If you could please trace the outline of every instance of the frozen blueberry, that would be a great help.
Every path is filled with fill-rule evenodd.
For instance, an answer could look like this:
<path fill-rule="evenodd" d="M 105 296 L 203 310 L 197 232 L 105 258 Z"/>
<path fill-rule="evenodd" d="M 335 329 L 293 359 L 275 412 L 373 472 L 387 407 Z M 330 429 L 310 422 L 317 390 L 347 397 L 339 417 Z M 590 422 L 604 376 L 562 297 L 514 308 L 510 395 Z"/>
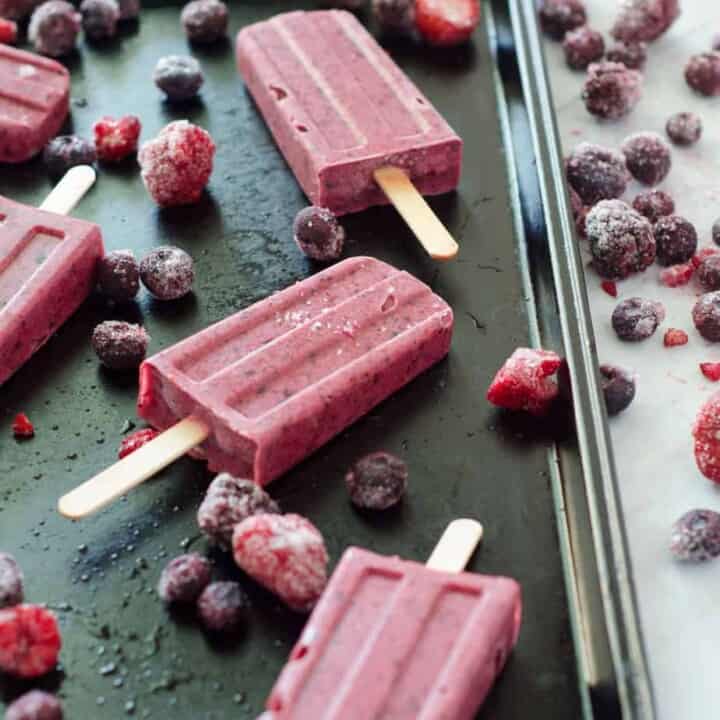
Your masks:
<path fill-rule="evenodd" d="M 200 43 L 210 44 L 226 36 L 228 24 L 228 6 L 220 0 L 193 0 L 183 7 L 181 14 L 181 23 L 189 40 Z"/>
<path fill-rule="evenodd" d="M 668 136 L 674 144 L 682 146 L 689 146 L 695 144 L 701 137 L 703 128 L 701 119 L 697 114 L 690 112 L 680 112 L 670 117 L 666 124 L 666 132 Z"/>
<path fill-rule="evenodd" d="M 670 148 L 660 135 L 650 132 L 642 132 L 629 136 L 623 143 L 621 149 L 625 156 L 628 170 L 636 180 L 646 185 L 653 186 L 661 182 L 667 175 L 670 170 L 671 164 Z"/>
<path fill-rule="evenodd" d="M 589 64 L 602 58 L 605 48 L 602 34 L 585 25 L 574 30 L 567 32 L 562 43 L 567 65 L 572 69 L 583 70 L 587 68 Z"/>
<path fill-rule="evenodd" d="M 692 311 L 692 316 L 694 324 L 699 333 L 707 340 L 713 342 L 720 342 L 720 291 L 716 291 L 701 295 L 695 304 Z"/>
<path fill-rule="evenodd" d="M 80 10 L 82 17 L 82 24 L 85 34 L 90 38 L 96 40 L 108 39 L 116 35 L 117 23 L 120 17 L 120 10 L 116 0 L 83 0 L 80 6 Z"/>
<path fill-rule="evenodd" d="M 204 81 L 204 78 L 200 64 L 197 60 L 189 56 L 170 55 L 164 57 L 159 60 L 154 70 L 153 79 L 157 87 L 164 92 L 170 101 L 183 101 L 188 100 L 196 96 Z"/>
<path fill-rule="evenodd" d="M 304 254 L 315 260 L 323 262 L 330 262 L 338 259 L 342 253 L 345 239 L 345 231 L 331 211 L 325 208 L 314 206 L 309 206 L 300 211 L 295 218 L 293 229 L 295 241 Z"/>
<path fill-rule="evenodd" d="M 712 237 L 713 241 L 716 245 L 720 245 L 720 217 L 714 223 L 712 227 Z"/>
<path fill-rule="evenodd" d="M 244 611 L 249 605 L 248 599 L 237 582 L 216 582 L 208 585 L 199 596 L 197 603 L 198 614 L 202 623 L 206 629 L 215 632 L 231 632 L 237 628 L 241 621 Z"/>
<path fill-rule="evenodd" d="M 612 315 L 612 324 L 613 328 L 620 339 L 634 342 L 643 340 L 652 336 L 660 323 L 664 320 L 665 310 L 659 302 L 652 301 L 637 297 L 633 297 L 619 302 Z"/>
<path fill-rule="evenodd" d="M 50 0 L 41 5 L 33 12 L 28 29 L 28 38 L 33 45 L 36 52 L 53 57 L 59 57 L 67 54 L 74 49 L 77 37 L 81 24 L 81 16 L 70 3 L 63 0 Z"/>
<path fill-rule="evenodd" d="M 140 0 L 118 0 L 118 4 L 120 16 L 120 20 L 132 20 L 138 18 L 140 14 L 141 6 Z"/>
<path fill-rule="evenodd" d="M 673 526 L 671 541 L 671 551 L 678 559 L 690 561 L 706 561 L 720 556 L 720 514 L 711 510 L 697 509 L 689 512 L 680 517 Z"/>
<path fill-rule="evenodd" d="M 614 416 L 627 409 L 634 399 L 636 391 L 636 382 L 634 376 L 626 370 L 618 366 L 604 363 L 600 368 L 602 389 L 608 414 Z"/>
<path fill-rule="evenodd" d="M 612 280 L 625 278 L 633 273 L 643 271 L 654 262 L 656 255 L 656 246 L 651 224 L 647 219 L 620 200 L 603 200 L 592 208 L 586 216 L 585 226 L 595 269 L 604 278 Z"/>
<path fill-rule="evenodd" d="M 708 292 L 720 290 L 720 255 L 709 255 L 702 260 L 698 266 L 696 271 L 698 280 L 703 289 Z"/>
<path fill-rule="evenodd" d="M 63 712 L 61 703 L 55 696 L 40 690 L 31 690 L 18 698 L 11 704 L 8 707 L 5 714 L 5 720 L 63 720 Z"/>
<path fill-rule="evenodd" d="M 23 586 L 23 573 L 14 558 L 10 555 L 0 551 L 0 609 L 18 604 L 22 602 L 24 597 Z"/>
<path fill-rule="evenodd" d="M 637 195 L 633 201 L 633 208 L 649 220 L 653 224 L 661 217 L 671 215 L 675 209 L 675 204 L 673 198 L 667 192 L 659 190 L 652 190 Z"/>
<path fill-rule="evenodd" d="M 713 96 L 720 95 L 720 52 L 714 51 L 693 56 L 689 61 L 685 69 L 685 76 L 687 84 L 698 93 L 707 96 Z"/>
<path fill-rule="evenodd" d="M 151 294 L 159 300 L 175 300 L 183 297 L 191 291 L 194 279 L 194 264 L 190 255 L 180 248 L 172 246 L 162 246 L 155 249 L 142 258 L 140 265 L 140 275 L 142 282 Z"/>
<path fill-rule="evenodd" d="M 92 165 L 96 160 L 96 152 L 93 143 L 74 135 L 62 135 L 50 140 L 44 149 L 43 159 L 49 173 L 54 177 L 59 177 L 71 168 L 80 165 Z"/>
<path fill-rule="evenodd" d="M 585 24 L 587 17 L 585 5 L 582 0 L 544 0 L 539 10 L 539 18 L 542 29 L 547 35 L 556 40 L 562 40 L 567 32 Z"/>
<path fill-rule="evenodd" d="M 137 368 L 144 359 L 146 355 L 150 337 L 142 326 L 120 321 L 105 321 L 96 326 L 92 336 L 92 346 L 103 365 L 113 370 L 125 370 Z"/>
<path fill-rule="evenodd" d="M 591 206 L 602 200 L 620 197 L 626 190 L 629 176 L 623 155 L 612 150 L 591 143 L 583 142 L 576 146 L 566 161 L 566 173 L 569 184 L 577 193 L 585 205 Z"/>
<path fill-rule="evenodd" d="M 412 34 L 415 28 L 415 0 L 372 0 L 372 13 L 382 31 L 389 34 L 407 35 Z"/>
<path fill-rule="evenodd" d="M 669 266 L 683 263 L 691 259 L 697 249 L 698 238 L 694 226 L 687 220 L 677 215 L 670 215 L 659 218 L 654 227 L 657 259 L 662 266 Z"/>
<path fill-rule="evenodd" d="M 636 70 L 630 69 L 621 63 L 603 61 L 589 65 L 582 93 L 582 98 L 588 111 L 593 115 L 605 119 L 616 120 L 628 114 L 635 106 L 640 99 L 642 92 L 642 74 Z"/>
<path fill-rule="evenodd" d="M 140 275 L 138 263 L 131 250 L 115 250 L 105 255 L 98 263 L 98 283 L 100 292 L 108 298 L 120 303 L 130 302 L 135 298 L 138 292 Z"/>
<path fill-rule="evenodd" d="M 160 598 L 166 603 L 194 603 L 210 582 L 211 576 L 211 568 L 207 559 L 196 553 L 191 553 L 179 556 L 170 561 L 162 572 L 157 589 Z"/>
<path fill-rule="evenodd" d="M 397 504 L 403 497 L 407 489 L 408 471 L 406 464 L 400 459 L 386 452 L 376 452 L 368 455 L 355 462 L 346 475 L 345 480 L 351 501 L 358 507 L 366 509 L 383 510 Z"/>
<path fill-rule="evenodd" d="M 639 70 L 643 69 L 647 60 L 647 47 L 646 43 L 640 42 L 627 43 L 621 42 L 615 42 L 607 51 L 605 56 L 607 61 L 617 63 L 621 63 L 630 69 Z"/>

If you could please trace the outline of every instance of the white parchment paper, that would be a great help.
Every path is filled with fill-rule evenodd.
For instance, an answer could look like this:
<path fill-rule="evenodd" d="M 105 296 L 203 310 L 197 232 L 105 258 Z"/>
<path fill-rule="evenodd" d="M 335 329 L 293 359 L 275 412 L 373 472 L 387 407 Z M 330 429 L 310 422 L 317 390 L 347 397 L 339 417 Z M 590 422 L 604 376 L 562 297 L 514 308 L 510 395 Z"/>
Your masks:
<path fill-rule="evenodd" d="M 682 288 L 664 288 L 659 281 L 659 266 L 654 266 L 640 276 L 618 283 L 619 296 L 616 301 L 600 289 L 600 278 L 590 269 L 586 270 L 596 335 L 602 362 L 612 362 L 634 369 L 639 376 L 636 403 L 611 423 L 643 628 L 661 720 L 697 720 L 720 717 L 720 681 L 716 673 L 720 664 L 720 559 L 700 566 L 687 566 L 673 560 L 668 550 L 671 525 L 683 513 L 694 508 L 720 509 L 720 488 L 703 478 L 694 463 L 691 427 L 700 405 L 720 387 L 704 378 L 699 371 L 699 362 L 720 360 L 720 346 L 705 342 L 693 328 L 690 311 L 700 290 L 694 283 Z M 676 201 L 676 211 L 697 225 L 701 247 L 712 245 L 710 227 L 720 215 L 720 98 L 710 99 L 695 95 L 686 85 L 682 71 L 690 55 L 709 50 L 713 34 L 720 31 L 720 3 L 716 0 L 682 0 L 683 14 L 667 34 L 650 46 L 642 100 L 630 116 L 616 123 L 598 122 L 587 113 L 579 96 L 584 75 L 566 68 L 560 44 L 547 40 L 546 45 L 559 124 L 566 153 L 583 139 L 616 148 L 628 134 L 646 129 L 664 134 L 665 120 L 676 111 L 696 111 L 704 120 L 704 133 L 700 143 L 689 149 L 673 147 L 673 169 L 660 188 L 670 191 Z M 640 343 L 619 342 L 610 326 L 610 315 L 618 301 L 635 295 L 662 301 L 668 316 L 654 337 Z M 591 25 L 607 35 L 617 8 L 617 1 L 587 0 Z M 663 332 L 671 327 L 684 329 L 691 337 L 688 346 L 664 349 Z M 642 188 L 634 182 L 624 199 L 631 200 Z"/>

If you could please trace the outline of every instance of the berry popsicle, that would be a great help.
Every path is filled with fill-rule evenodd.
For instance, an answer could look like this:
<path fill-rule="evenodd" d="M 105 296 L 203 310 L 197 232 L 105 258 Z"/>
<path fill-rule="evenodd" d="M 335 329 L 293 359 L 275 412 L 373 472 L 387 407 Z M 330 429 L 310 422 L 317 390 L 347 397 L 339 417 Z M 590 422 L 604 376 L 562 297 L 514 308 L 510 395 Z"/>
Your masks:
<path fill-rule="evenodd" d="M 340 10 L 306 12 L 289 12 L 244 28 L 237 37 L 236 53 L 239 70 L 286 160 L 310 201 L 339 215 L 360 211 L 375 205 L 393 203 L 434 259 L 448 259 L 457 255 L 457 245 L 421 196 L 454 191 L 460 180 L 463 141 L 351 13 Z"/>
<path fill-rule="evenodd" d="M 356 548 L 347 549 L 268 698 L 264 720 L 473 720 L 516 642 L 521 624 L 521 594 L 519 585 L 511 579 L 462 572 L 483 531 L 478 522 L 465 519 L 450 524 L 426 566 Z"/>
<path fill-rule="evenodd" d="M 227 472 L 263 485 L 284 473 L 448 353 L 453 329 L 453 310 L 424 284 L 407 273 L 370 257 L 349 258 L 232 316 L 145 361 L 140 370 L 139 415 L 155 427 L 166 432 L 60 500 L 60 513 L 72 518 L 83 517 L 121 495 L 190 450 L 207 460 L 210 470 Z"/>
<path fill-rule="evenodd" d="M 0 386 L 51 337 L 88 296 L 95 283 L 96 264 L 104 252 L 100 228 L 92 223 L 62 216 L 71 211 L 95 180 L 95 171 L 88 166 L 79 166 L 69 170 L 38 210 L 0 197 Z"/>
<path fill-rule="evenodd" d="M 68 114 L 70 85 L 69 73 L 60 63 L 0 43 L 0 163 L 21 163 L 37 154 L 60 129 Z"/>

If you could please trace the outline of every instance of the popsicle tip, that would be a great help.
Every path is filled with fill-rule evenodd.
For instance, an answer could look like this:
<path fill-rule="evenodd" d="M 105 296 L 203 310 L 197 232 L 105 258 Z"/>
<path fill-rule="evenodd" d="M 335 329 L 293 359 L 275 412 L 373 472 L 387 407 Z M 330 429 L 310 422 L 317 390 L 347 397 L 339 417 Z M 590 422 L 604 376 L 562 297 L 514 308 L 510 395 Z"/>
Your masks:
<path fill-rule="evenodd" d="M 96 181 L 97 174 L 94 168 L 89 165 L 79 165 L 71 168 L 67 171 L 66 175 L 77 179 L 78 183 L 82 180 L 91 185 Z"/>
<path fill-rule="evenodd" d="M 83 518 L 84 514 L 73 500 L 72 493 L 64 496 L 59 499 L 57 507 L 60 514 L 64 517 L 71 520 L 77 520 Z"/>

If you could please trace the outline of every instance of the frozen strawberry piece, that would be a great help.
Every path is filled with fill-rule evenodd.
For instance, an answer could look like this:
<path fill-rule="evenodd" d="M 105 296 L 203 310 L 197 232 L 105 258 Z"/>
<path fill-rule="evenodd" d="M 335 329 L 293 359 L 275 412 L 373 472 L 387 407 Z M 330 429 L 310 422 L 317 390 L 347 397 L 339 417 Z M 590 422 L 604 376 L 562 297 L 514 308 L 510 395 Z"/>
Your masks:
<path fill-rule="evenodd" d="M 523 410 L 538 415 L 545 414 L 559 393 L 557 373 L 563 361 L 555 352 L 540 349 L 517 348 L 497 373 L 488 390 L 487 398 L 493 405 L 511 410 Z"/>
<path fill-rule="evenodd" d="M 692 278 L 695 271 L 695 266 L 693 261 L 682 264 L 674 265 L 664 269 L 660 273 L 660 279 L 662 284 L 668 287 L 677 287 L 687 285 Z"/>
<path fill-rule="evenodd" d="M 700 370 L 703 375 L 708 379 L 714 382 L 720 381 L 720 363 L 716 362 L 706 362 L 704 363 L 700 363 Z"/>
<path fill-rule="evenodd" d="M 429 44 L 437 46 L 453 46 L 461 44 L 468 40 L 479 23 L 480 15 L 480 5 L 478 0 L 416 0 L 416 23 L 419 31 Z"/>
<path fill-rule="evenodd" d="M 255 580 L 277 595 L 291 608 L 300 612 L 310 612 L 326 586 L 328 557 L 322 535 L 306 518 L 295 514 L 280 515 L 276 514 L 262 514 L 248 517 L 236 526 L 233 535 L 233 555 L 238 566 Z"/>
<path fill-rule="evenodd" d="M 0 18 L 0 43 L 15 45 L 17 38 L 17 25 L 14 21 L 3 18 Z"/>
<path fill-rule="evenodd" d="M 136 116 L 128 115 L 115 120 L 111 117 L 105 116 L 93 125 L 94 140 L 97 157 L 101 160 L 107 162 L 118 162 L 136 151 L 141 129 L 141 122 Z"/>
<path fill-rule="evenodd" d="M 614 298 L 618 298 L 618 293 L 617 284 L 613 281 L 606 281 L 601 282 L 601 288 L 609 295 Z"/>
<path fill-rule="evenodd" d="M 34 436 L 34 426 L 25 413 L 18 413 L 15 417 L 12 426 L 14 436 L 18 438 L 29 438 Z"/>
<path fill-rule="evenodd" d="M 663 341 L 665 347 L 673 347 L 685 345 L 688 343 L 689 339 L 688 334 L 683 330 L 674 328 L 670 328 L 665 333 Z"/>
<path fill-rule="evenodd" d="M 697 465 L 704 476 L 715 482 L 720 483 L 720 393 L 716 393 L 702 406 L 697 416 L 693 430 L 694 442 L 694 452 Z"/>
<path fill-rule="evenodd" d="M 55 668 L 61 646 L 61 639 L 55 615 L 44 607 L 28 604 L 20 604 L 0 611 L 0 671 L 20 677 L 31 678 L 43 675 Z"/>
<path fill-rule="evenodd" d="M 151 428 L 144 428 L 122 439 L 118 452 L 118 459 L 121 459 L 132 453 L 158 436 L 159 432 Z"/>
<path fill-rule="evenodd" d="M 720 249 L 711 247 L 706 247 L 699 250 L 693 257 L 691 260 L 691 262 L 696 270 L 706 258 L 717 255 L 720 255 Z"/>

